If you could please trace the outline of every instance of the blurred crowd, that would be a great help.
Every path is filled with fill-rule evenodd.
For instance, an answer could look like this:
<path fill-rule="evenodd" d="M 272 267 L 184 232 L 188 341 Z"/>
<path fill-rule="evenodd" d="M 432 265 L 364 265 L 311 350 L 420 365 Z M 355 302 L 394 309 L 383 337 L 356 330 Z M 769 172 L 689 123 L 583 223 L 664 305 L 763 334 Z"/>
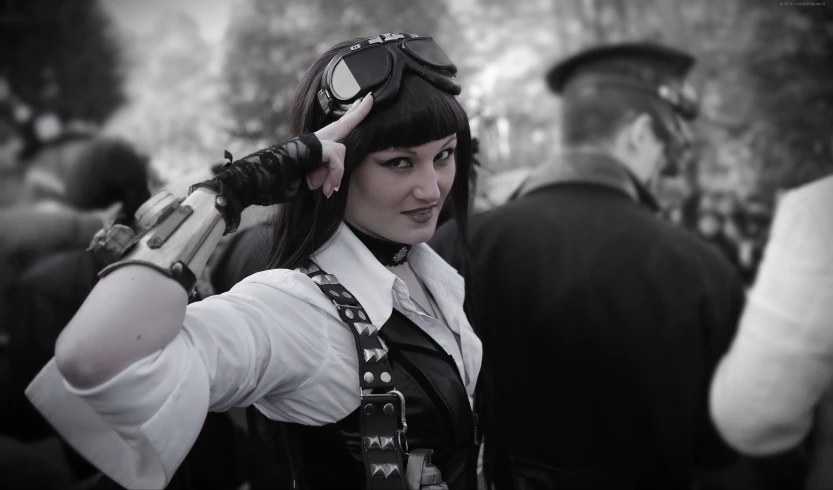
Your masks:
<path fill-rule="evenodd" d="M 773 217 L 773 207 L 761 199 L 741 199 L 728 193 L 703 191 L 692 193 L 679 207 L 669 207 L 664 210 L 665 217 L 674 223 L 695 231 L 706 240 L 717 247 L 736 269 L 746 284 L 752 285 L 767 241 L 769 228 Z"/>

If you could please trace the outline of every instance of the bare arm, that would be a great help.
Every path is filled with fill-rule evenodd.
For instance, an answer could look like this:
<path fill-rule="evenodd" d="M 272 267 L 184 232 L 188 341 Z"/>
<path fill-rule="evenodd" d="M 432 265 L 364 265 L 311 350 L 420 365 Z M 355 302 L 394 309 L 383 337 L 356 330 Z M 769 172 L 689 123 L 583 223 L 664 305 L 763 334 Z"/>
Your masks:
<path fill-rule="evenodd" d="M 64 377 L 73 385 L 79 388 L 92 387 L 107 381 L 132 363 L 164 347 L 179 333 L 187 304 L 187 294 L 176 281 L 149 267 L 141 265 L 128 265 L 114 271 L 100 280 L 79 310 L 58 338 L 56 346 L 56 362 Z M 219 213 L 213 208 L 214 196 L 212 192 L 200 189 L 191 194 L 182 204 L 196 209 L 192 219 L 208 219 L 216 222 L 205 240 L 197 250 L 189 266 L 195 275 L 199 275 L 223 233 L 224 221 L 215 219 Z M 189 233 L 174 233 L 166 246 L 181 247 L 193 238 Z"/>
<path fill-rule="evenodd" d="M 0 236 L 0 255 L 5 256 L 22 251 L 35 250 L 47 250 L 68 247 L 82 247 L 87 245 L 94 234 L 103 224 L 100 216 L 97 212 L 79 211 L 71 208 L 49 209 L 41 209 L 29 207 L 14 207 L 0 210 L 0 229 L 5 230 Z"/>
<path fill-rule="evenodd" d="M 180 284 L 163 274 L 173 270 L 171 257 L 177 257 L 195 277 L 199 276 L 223 233 L 236 230 L 242 210 L 251 205 L 269 205 L 288 201 L 296 196 L 304 176 L 311 190 L 320 187 L 328 198 L 340 184 L 344 169 L 345 146 L 334 141 L 342 139 L 370 112 L 373 97 L 366 97 L 360 104 L 358 100 L 343 117 L 311 135 L 304 135 L 255 153 L 227 166 L 212 180 L 198 184 L 197 189 L 181 203 L 180 210 L 188 206 L 194 210 L 160 247 L 147 246 L 153 233 L 148 233 L 139 245 L 139 253 L 145 265 L 123 265 L 102 279 L 59 337 L 56 346 L 56 363 L 63 377 L 76 388 L 89 388 L 97 386 L 112 378 L 133 363 L 158 351 L 175 339 L 181 330 L 187 304 L 187 295 Z"/>

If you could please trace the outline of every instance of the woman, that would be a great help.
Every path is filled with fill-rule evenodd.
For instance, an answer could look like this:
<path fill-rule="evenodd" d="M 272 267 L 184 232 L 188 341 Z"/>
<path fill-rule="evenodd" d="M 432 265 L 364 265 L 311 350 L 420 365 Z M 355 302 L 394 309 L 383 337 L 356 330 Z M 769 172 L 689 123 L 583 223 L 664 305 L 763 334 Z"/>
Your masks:
<path fill-rule="evenodd" d="M 471 138 L 466 115 L 454 97 L 459 91 L 454 67 L 432 40 L 400 33 L 338 44 L 310 65 L 297 92 L 290 117 L 296 138 L 228 165 L 212 180 L 198 184 L 188 198 L 172 211 L 163 198 L 150 199 L 144 212 L 154 226 L 122 260 L 104 270 L 104 276 L 57 341 L 56 355 L 26 391 L 31 400 L 71 444 L 113 479 L 126 487 L 157 488 L 165 486 L 195 439 L 207 412 L 252 405 L 270 420 L 288 423 L 300 444 L 291 451 L 294 483 L 316 488 L 336 487 L 405 488 L 404 459 L 410 446 L 408 468 L 432 470 L 424 450 L 434 450 L 434 462 L 451 488 L 474 487 L 476 451 L 472 402 L 481 362 L 481 345 L 463 313 L 464 280 L 423 243 L 434 233 L 437 216 L 447 196 L 462 227 L 466 213 Z M 271 269 L 249 277 L 228 292 L 185 307 L 187 294 L 221 235 L 236 228 L 241 210 L 249 205 L 285 202 L 276 220 Z"/>

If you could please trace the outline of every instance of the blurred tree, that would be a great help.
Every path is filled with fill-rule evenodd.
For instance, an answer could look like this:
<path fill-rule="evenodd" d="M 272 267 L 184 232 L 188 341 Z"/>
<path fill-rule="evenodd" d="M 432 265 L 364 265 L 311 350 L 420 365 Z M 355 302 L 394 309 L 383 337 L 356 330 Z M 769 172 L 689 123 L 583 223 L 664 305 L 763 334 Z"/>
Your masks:
<path fill-rule="evenodd" d="M 102 122 L 123 102 L 119 50 L 112 34 L 110 20 L 101 10 L 97 0 L 6 0 L 0 4 L 0 74 L 8 79 L 13 91 L 36 113 L 55 112 L 63 122 L 75 119 L 98 123 Z"/>
<path fill-rule="evenodd" d="M 274 139 L 288 138 L 288 109 L 302 73 L 316 57 L 337 42 L 356 37 L 366 37 L 385 32 L 411 32 L 428 36 L 435 35 L 439 21 L 447 10 L 445 0 L 430 0 L 415 2 L 408 0 L 392 0 L 381 2 L 371 2 L 359 0 L 332 1 L 328 0 L 243 0 L 234 12 L 228 34 L 225 73 L 228 84 L 227 102 L 235 122 L 234 134 L 261 144 L 274 143 Z"/>
<path fill-rule="evenodd" d="M 239 153 L 228 139 L 228 116 L 222 101 L 224 86 L 220 63 L 221 47 L 210 43 L 202 37 L 197 22 L 185 12 L 161 11 L 152 28 L 144 33 L 124 34 L 124 54 L 128 76 L 125 90 L 129 99 L 108 121 L 103 132 L 130 140 L 144 152 L 151 154 L 153 165 L 164 180 L 174 179 L 192 171 L 203 170 L 221 161 L 224 149 Z"/>
<path fill-rule="evenodd" d="M 760 4 L 751 0 L 743 0 L 749 16 L 754 19 L 753 32 L 756 49 L 750 52 L 744 61 L 754 98 L 750 113 L 750 122 L 757 121 L 747 139 L 756 158 L 750 170 L 758 191 L 770 196 L 780 189 L 790 188 L 833 172 L 833 56 L 833 7 L 816 2 L 820 6 L 799 8 L 764 9 Z"/>

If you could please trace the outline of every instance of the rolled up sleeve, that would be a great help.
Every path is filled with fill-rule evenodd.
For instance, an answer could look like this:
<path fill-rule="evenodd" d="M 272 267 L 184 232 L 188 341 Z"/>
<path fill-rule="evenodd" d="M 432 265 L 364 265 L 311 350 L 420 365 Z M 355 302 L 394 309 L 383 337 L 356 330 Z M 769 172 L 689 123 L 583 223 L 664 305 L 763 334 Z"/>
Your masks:
<path fill-rule="evenodd" d="M 316 328 L 316 312 L 313 307 L 263 283 L 243 282 L 227 293 L 190 305 L 180 334 L 163 349 L 136 362 L 108 381 L 92 389 L 78 390 L 62 379 L 53 359 L 35 379 L 26 391 L 30 400 L 71 445 L 106 474 L 127 488 L 164 488 L 197 439 L 208 411 L 223 411 L 236 406 L 247 406 L 268 395 L 275 397 L 291 392 L 309 380 L 324 364 L 329 340 L 323 328 Z"/>
<path fill-rule="evenodd" d="M 710 408 L 717 427 L 728 443 L 744 453 L 756 455 L 772 454 L 795 446 L 805 437 L 811 427 L 813 409 L 833 379 L 833 244 L 830 208 L 800 196 L 787 194 L 779 208 L 757 282 L 751 292 L 733 345 L 718 367 L 711 387 Z M 830 207 L 832 199 L 823 197 L 821 201 Z"/>

